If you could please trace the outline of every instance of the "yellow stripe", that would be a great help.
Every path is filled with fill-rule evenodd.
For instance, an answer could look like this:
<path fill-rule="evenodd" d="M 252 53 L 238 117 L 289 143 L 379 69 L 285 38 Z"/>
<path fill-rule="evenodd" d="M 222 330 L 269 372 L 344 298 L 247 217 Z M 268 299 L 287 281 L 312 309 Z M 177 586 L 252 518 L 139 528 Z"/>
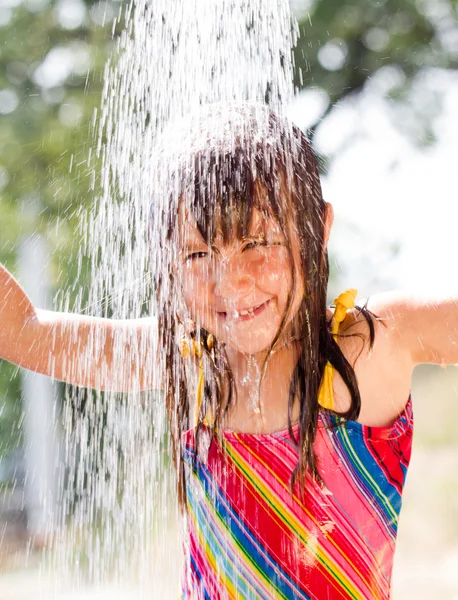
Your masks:
<path fill-rule="evenodd" d="M 236 598 L 234 585 L 228 577 L 223 577 L 221 571 L 218 567 L 214 553 L 212 551 L 210 544 L 207 543 L 197 519 L 197 514 L 191 513 L 195 531 L 197 532 L 200 547 L 205 549 L 205 556 L 211 567 L 213 573 L 217 573 L 221 585 L 223 585 L 225 590 L 227 590 L 230 598 Z M 220 550 L 220 554 L 222 554 L 222 550 L 220 545 L 209 529 L 209 531 L 214 539 L 216 544 Z M 197 479 L 195 475 L 193 479 Z"/>
<path fill-rule="evenodd" d="M 236 450 L 232 445 L 230 450 L 227 443 L 226 450 L 232 459 L 241 469 L 245 473 L 249 473 L 251 481 L 262 494 L 285 524 L 288 525 L 288 522 L 284 516 L 284 507 L 273 501 L 276 498 L 270 492 L 269 488 L 264 484 L 262 479 L 249 469 L 248 463 L 237 453 L 238 460 L 235 455 Z M 331 571 L 335 575 L 334 580 L 337 579 L 355 598 L 362 597 L 357 595 L 361 593 L 328 555 L 315 550 L 315 554 L 319 557 L 321 564 L 325 567 L 325 571 Z M 304 528 L 299 520 L 288 510 L 291 525 L 288 529 L 294 528 L 303 543 L 308 547 L 307 537 L 309 537 L 308 533 Z M 329 534 L 328 538 L 331 543 L 352 568 L 354 572 L 358 574 L 359 578 L 371 589 L 370 585 L 363 577 L 356 567 L 342 552 L 342 551 Z M 269 466 L 256 455 L 256 459 L 265 468 L 285 490 L 287 487 Z M 320 527 L 313 515 L 305 506 L 295 494 L 292 494 L 295 500 L 308 516 L 316 525 L 319 531 Z M 250 451 L 249 447 L 238 438 L 238 442 L 244 446 L 246 450 Z M 291 535 L 289 539 L 294 539 Z M 327 557 L 328 562 L 324 561 Z"/>
<path fill-rule="evenodd" d="M 218 572 L 220 583 L 224 588 L 229 590 L 233 597 L 236 598 L 236 590 L 229 576 L 223 577 L 216 564 L 216 558 L 212 551 L 210 544 L 206 543 L 206 539 L 203 535 L 202 530 L 199 524 L 196 513 L 191 511 L 191 519 L 194 525 L 194 529 L 197 533 L 200 547 L 205 549 L 205 554 L 212 568 L 213 572 Z M 277 588 L 273 586 L 271 581 L 265 573 L 261 569 L 256 568 L 256 572 L 261 576 L 259 583 L 270 595 L 275 592 L 275 599 L 272 595 L 273 600 L 287 600 L 287 597 Z M 205 499 L 207 507 L 207 511 L 216 515 L 217 519 L 223 527 L 223 530 L 227 529 L 227 524 L 214 509 L 214 504 L 208 497 L 208 493 L 205 493 Z M 237 547 L 243 554 L 252 566 L 257 568 L 257 564 L 252 559 L 252 558 L 238 542 L 235 538 L 231 538 Z M 213 533 L 208 529 L 209 533 L 213 538 L 220 551 L 221 556 L 223 553 L 221 546 Z M 243 578 L 245 584 L 248 589 L 252 589 L 252 585 L 248 582 L 246 578 Z M 195 474 L 193 478 L 197 481 L 197 485 L 201 485 L 198 478 Z"/>
<path fill-rule="evenodd" d="M 380 487 L 376 482 L 376 481 L 365 467 L 359 458 L 352 445 L 346 429 L 343 430 L 342 440 L 345 441 L 345 445 L 348 455 L 352 454 L 351 455 L 355 464 L 359 466 L 361 472 L 365 474 L 367 480 L 371 482 L 374 489 L 378 491 L 380 497 L 385 499 L 384 503 L 389 510 L 396 523 L 398 522 L 398 516 L 394 508 L 389 501 L 387 496 L 383 492 Z"/>

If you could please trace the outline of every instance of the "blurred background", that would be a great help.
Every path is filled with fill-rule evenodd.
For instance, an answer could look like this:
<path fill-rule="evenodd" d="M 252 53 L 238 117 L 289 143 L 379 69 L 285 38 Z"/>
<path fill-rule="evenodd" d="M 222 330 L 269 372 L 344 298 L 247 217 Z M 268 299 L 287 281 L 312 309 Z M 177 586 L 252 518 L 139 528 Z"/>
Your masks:
<path fill-rule="evenodd" d="M 295 55 L 297 94 L 289 112 L 292 119 L 309 134 L 320 160 L 325 197 L 335 208 L 335 223 L 330 243 L 331 275 L 329 302 L 346 287 L 358 287 L 360 297 L 398 288 L 427 292 L 458 293 L 456 221 L 458 216 L 456 168 L 458 149 L 458 3 L 450 0 L 290 0 L 301 28 Z M 81 213 L 96 200 L 91 175 L 94 165 L 92 132 L 103 86 L 103 68 L 119 30 L 118 21 L 126 4 L 113 1 L 57 0 L 0 0 L 0 260 L 14 273 L 39 307 L 57 307 L 64 289 L 70 306 L 84 288 L 71 288 L 77 271 Z M 415 370 L 412 386 L 416 424 L 412 462 L 406 485 L 394 574 L 394 599 L 458 598 L 458 368 L 425 365 Z M 59 428 L 48 423 L 57 423 L 62 401 L 59 386 L 27 375 L 5 362 L 0 362 L 0 599 L 7 600 L 35 597 L 74 597 L 70 590 L 57 593 L 42 571 L 42 531 L 56 500 Z M 87 590 L 87 597 L 116 597 L 120 590 Z M 43 484 L 51 490 L 46 505 L 37 501 Z"/>

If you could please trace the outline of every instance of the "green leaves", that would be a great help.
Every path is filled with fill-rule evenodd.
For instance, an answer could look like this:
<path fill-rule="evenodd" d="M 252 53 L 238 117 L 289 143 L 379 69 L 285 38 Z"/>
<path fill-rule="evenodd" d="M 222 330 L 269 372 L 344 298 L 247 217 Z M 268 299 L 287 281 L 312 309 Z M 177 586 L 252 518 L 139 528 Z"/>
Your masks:
<path fill-rule="evenodd" d="M 294 53 L 296 64 L 296 85 L 300 88 L 314 87 L 326 90 L 332 107 L 343 99 L 362 92 L 370 81 L 389 66 L 396 75 L 391 84 L 379 92 L 394 102 L 408 102 L 412 84 L 424 68 L 456 69 L 458 64 L 458 25 L 455 11 L 451 3 L 445 1 L 431 2 L 424 0 L 346 0 L 337 3 L 332 0 L 316 0 L 302 17 L 300 28 L 301 35 Z M 427 126 L 426 122 L 431 113 L 426 109 L 417 116 Z"/>

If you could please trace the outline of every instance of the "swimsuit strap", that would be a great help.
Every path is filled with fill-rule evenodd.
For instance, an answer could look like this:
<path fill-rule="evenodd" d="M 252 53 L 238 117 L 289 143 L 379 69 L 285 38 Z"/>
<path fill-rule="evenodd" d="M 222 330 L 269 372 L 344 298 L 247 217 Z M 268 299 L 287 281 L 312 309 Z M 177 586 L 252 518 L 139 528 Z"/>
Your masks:
<path fill-rule="evenodd" d="M 331 329 L 334 339 L 336 339 L 340 324 L 344 321 L 348 310 L 354 308 L 357 294 L 357 290 L 353 289 L 348 289 L 337 297 L 334 302 L 335 308 Z M 334 369 L 329 361 L 325 367 L 324 373 L 319 392 L 318 403 L 323 409 L 334 410 L 333 381 Z"/>

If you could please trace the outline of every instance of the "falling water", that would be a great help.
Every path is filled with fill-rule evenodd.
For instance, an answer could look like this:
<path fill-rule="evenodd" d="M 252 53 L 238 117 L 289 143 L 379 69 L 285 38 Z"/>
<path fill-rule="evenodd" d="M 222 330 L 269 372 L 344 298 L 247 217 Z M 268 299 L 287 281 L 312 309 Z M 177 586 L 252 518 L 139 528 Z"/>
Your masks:
<path fill-rule="evenodd" d="M 118 319 L 131 319 L 155 315 L 156 301 L 151 287 L 163 265 L 159 253 L 166 250 L 161 218 L 170 208 L 172 172 L 180 158 L 182 123 L 187 122 L 187 132 L 194 130 L 188 119 L 203 105 L 218 102 L 267 104 L 283 115 L 293 94 L 293 68 L 291 51 L 298 32 L 286 0 L 139 0 L 128 5 L 122 17 L 124 27 L 105 70 L 102 105 L 94 121 L 98 133 L 97 152 L 102 168 L 94 177 L 97 199 L 81 224 L 83 238 L 80 265 L 88 258 L 93 272 L 88 304 L 79 301 L 72 311 Z M 176 547 L 169 544 L 170 523 L 178 521 L 174 475 L 163 399 L 159 391 L 139 391 L 131 379 L 129 395 L 116 391 L 94 392 L 68 390 L 65 415 L 66 434 L 64 511 L 68 524 L 58 554 L 62 565 L 72 565 L 81 576 L 103 581 L 107 576 L 122 578 L 135 571 L 142 577 L 177 564 Z M 161 375 L 166 365 L 155 341 L 154 319 L 149 332 L 139 339 L 120 334 L 115 341 L 115 357 L 121 367 L 137 357 L 154 390 L 162 389 Z M 196 120 L 195 131 L 217 122 L 220 109 Z M 100 332 L 87 344 L 100 355 L 106 340 Z M 83 353 L 77 367 L 82 372 L 90 370 L 88 354 Z M 162 294 L 170 293 L 164 276 Z"/>

